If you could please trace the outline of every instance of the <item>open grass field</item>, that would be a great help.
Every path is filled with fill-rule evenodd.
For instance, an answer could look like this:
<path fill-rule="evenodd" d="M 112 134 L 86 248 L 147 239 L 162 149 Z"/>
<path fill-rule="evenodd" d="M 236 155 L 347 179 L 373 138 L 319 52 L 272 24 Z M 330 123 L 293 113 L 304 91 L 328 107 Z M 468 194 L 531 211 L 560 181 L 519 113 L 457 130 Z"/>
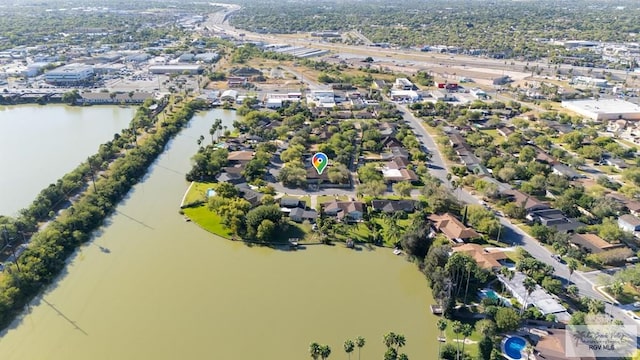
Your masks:
<path fill-rule="evenodd" d="M 188 204 L 197 201 L 206 201 L 206 193 L 208 189 L 212 187 L 213 183 L 207 183 L 193 182 L 185 196 L 184 200 L 184 204 Z"/>

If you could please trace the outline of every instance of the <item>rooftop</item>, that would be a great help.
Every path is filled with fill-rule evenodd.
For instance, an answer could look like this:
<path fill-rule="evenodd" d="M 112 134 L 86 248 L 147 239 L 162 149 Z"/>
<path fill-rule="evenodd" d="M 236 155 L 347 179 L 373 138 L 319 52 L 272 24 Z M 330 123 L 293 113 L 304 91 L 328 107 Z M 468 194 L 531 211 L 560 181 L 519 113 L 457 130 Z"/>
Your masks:
<path fill-rule="evenodd" d="M 630 102 L 618 99 L 600 99 L 598 100 L 588 100 L 566 101 L 561 102 L 563 107 L 570 106 L 584 111 L 588 111 L 601 114 L 612 113 L 640 113 L 640 106 L 637 105 Z"/>
<path fill-rule="evenodd" d="M 499 250 L 483 248 L 481 245 L 468 243 L 470 244 L 464 244 L 453 248 L 453 252 L 461 252 L 467 254 L 473 258 L 477 263 L 481 267 L 489 270 L 501 267 L 501 264 L 497 261 L 502 260 L 507 258 L 503 251 Z"/>

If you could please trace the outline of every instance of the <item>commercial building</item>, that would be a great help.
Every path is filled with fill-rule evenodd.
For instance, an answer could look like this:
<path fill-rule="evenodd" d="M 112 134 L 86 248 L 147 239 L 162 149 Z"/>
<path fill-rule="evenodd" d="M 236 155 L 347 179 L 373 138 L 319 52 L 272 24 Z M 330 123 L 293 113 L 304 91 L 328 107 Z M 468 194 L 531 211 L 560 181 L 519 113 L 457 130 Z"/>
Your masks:
<path fill-rule="evenodd" d="M 394 88 L 400 90 L 413 90 L 414 86 L 414 84 L 406 78 L 397 78 L 394 84 Z"/>
<path fill-rule="evenodd" d="M 609 82 L 605 79 L 601 79 L 597 78 L 580 76 L 577 76 L 572 79 L 571 83 L 577 85 L 581 85 L 593 87 L 607 87 Z"/>
<path fill-rule="evenodd" d="M 203 66 L 197 65 L 180 64 L 182 65 L 158 65 L 149 67 L 149 72 L 153 74 L 190 74 L 188 75 L 202 74 L 204 70 Z"/>
<path fill-rule="evenodd" d="M 592 120 L 598 121 L 624 119 L 629 120 L 640 120 L 640 106 L 620 99 L 606 99 L 604 100 L 589 100 L 567 101 L 562 101 L 562 107 L 575 112 Z"/>
<path fill-rule="evenodd" d="M 92 66 L 81 64 L 70 64 L 51 70 L 45 74 L 45 82 L 56 85 L 76 85 L 88 83 L 94 78 L 94 70 Z"/>

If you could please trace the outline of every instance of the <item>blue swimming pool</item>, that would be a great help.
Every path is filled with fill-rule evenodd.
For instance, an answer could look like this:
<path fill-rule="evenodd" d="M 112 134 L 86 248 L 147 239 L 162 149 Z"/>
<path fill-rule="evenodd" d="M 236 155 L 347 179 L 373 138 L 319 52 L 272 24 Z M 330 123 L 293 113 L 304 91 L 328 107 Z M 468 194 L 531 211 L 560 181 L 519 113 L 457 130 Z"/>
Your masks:
<path fill-rule="evenodd" d="M 499 299 L 499 296 L 492 290 L 485 290 L 485 295 L 486 293 L 487 298 L 492 299 Z"/>
<path fill-rule="evenodd" d="M 526 342 L 525 338 L 513 336 L 515 337 L 510 337 L 505 340 L 503 344 L 503 353 L 507 355 L 509 359 L 515 360 L 522 359 L 522 351 L 526 346 Z"/>

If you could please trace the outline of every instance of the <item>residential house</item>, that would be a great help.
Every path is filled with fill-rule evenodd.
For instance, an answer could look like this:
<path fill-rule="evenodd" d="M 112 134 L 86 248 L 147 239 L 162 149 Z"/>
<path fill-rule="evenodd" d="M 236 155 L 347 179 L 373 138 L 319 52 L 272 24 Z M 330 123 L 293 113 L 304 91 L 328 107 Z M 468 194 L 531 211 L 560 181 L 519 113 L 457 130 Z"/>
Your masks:
<path fill-rule="evenodd" d="M 384 180 L 388 183 L 398 182 L 402 181 L 417 182 L 419 178 L 414 171 L 406 168 L 392 169 L 384 166 L 381 170 Z"/>
<path fill-rule="evenodd" d="M 306 177 L 308 185 L 309 184 L 320 185 L 324 183 L 328 183 L 330 182 L 327 169 L 320 174 L 319 175 L 316 169 L 312 167 L 307 167 L 309 168 L 306 168 L 307 173 Z"/>
<path fill-rule="evenodd" d="M 496 274 L 498 279 L 520 304 L 524 304 L 526 309 L 530 306 L 534 306 L 544 315 L 554 315 L 559 322 L 568 322 L 570 319 L 567 309 L 558 302 L 557 298 L 548 293 L 538 285 L 535 286 L 535 290 L 530 293 L 527 290 L 524 285 L 524 280 L 526 279 L 526 275 L 521 272 L 516 271 L 511 279 L 500 274 Z"/>
<path fill-rule="evenodd" d="M 433 223 L 436 230 L 442 232 L 451 242 L 460 244 L 472 239 L 480 237 L 481 235 L 471 228 L 467 227 L 453 215 L 449 213 L 446 213 L 441 215 L 435 214 L 430 215 L 428 218 Z"/>
<path fill-rule="evenodd" d="M 480 164 L 480 160 L 474 155 L 473 150 L 469 146 L 461 135 L 457 133 L 449 134 L 449 136 L 451 145 L 458 155 L 463 163 L 469 168 L 474 166 Z"/>
<path fill-rule="evenodd" d="M 610 193 L 605 195 L 605 197 L 615 200 L 624 205 L 624 206 L 631 214 L 636 216 L 640 216 L 640 201 L 632 200 L 620 194 L 614 193 Z"/>
<path fill-rule="evenodd" d="M 227 167 L 223 168 L 223 172 L 221 172 L 215 179 L 219 182 L 227 182 L 235 185 L 247 182 L 242 173 L 245 167 L 241 166 L 236 167 Z"/>
<path fill-rule="evenodd" d="M 622 159 L 608 157 L 604 159 L 604 163 L 607 165 L 615 167 L 618 170 L 623 170 L 627 168 L 628 166 L 626 162 Z"/>
<path fill-rule="evenodd" d="M 468 255 L 474 259 L 480 267 L 490 271 L 498 269 L 502 267 L 501 261 L 507 259 L 507 257 L 504 253 L 504 251 L 495 249 L 491 250 L 485 248 L 478 244 L 467 243 L 453 248 L 453 253 L 463 253 Z"/>
<path fill-rule="evenodd" d="M 548 208 L 550 209 L 535 210 L 528 213 L 526 218 L 533 223 L 539 223 L 545 226 L 552 228 L 561 233 L 570 233 L 574 232 L 579 228 L 586 225 L 574 219 L 567 218 L 565 214 L 561 210 Z"/>
<path fill-rule="evenodd" d="M 572 336 L 564 329 L 550 329 L 546 331 L 547 335 L 541 337 L 534 346 L 534 355 L 536 360 L 563 360 L 567 359 L 567 354 L 582 354 L 588 356 L 572 357 L 570 358 L 574 360 L 595 360 L 596 358 L 587 345 L 581 344 L 579 352 L 569 347 L 574 347 L 577 342 L 571 341 L 566 341 Z"/>
<path fill-rule="evenodd" d="M 264 194 L 258 192 L 250 188 L 247 183 L 243 183 L 235 186 L 239 192 L 242 197 L 250 203 L 252 207 L 260 205 Z"/>
<path fill-rule="evenodd" d="M 289 217 L 292 221 L 300 223 L 304 221 L 315 222 L 318 216 L 317 212 L 314 210 L 306 210 L 302 208 L 298 207 L 296 207 L 289 212 Z"/>
<path fill-rule="evenodd" d="M 519 205 L 522 206 L 527 213 L 538 210 L 542 210 L 550 208 L 549 204 L 541 201 L 532 196 L 515 189 L 510 189 L 502 192 L 502 196 L 507 198 Z"/>
<path fill-rule="evenodd" d="M 371 86 L 372 89 L 379 90 L 383 90 L 387 85 L 385 81 L 383 80 L 373 80 Z"/>
<path fill-rule="evenodd" d="M 629 214 L 621 215 L 618 219 L 618 224 L 621 229 L 625 231 L 632 232 L 640 231 L 640 219 L 637 217 L 633 215 Z"/>
<path fill-rule="evenodd" d="M 564 177 L 570 180 L 574 180 L 580 178 L 584 177 L 583 176 L 575 170 L 568 166 L 563 164 L 562 164 L 557 163 L 552 166 L 552 171 L 553 173 Z"/>
<path fill-rule="evenodd" d="M 339 220 L 346 219 L 347 222 L 353 221 L 353 222 L 362 220 L 363 215 L 366 207 L 364 203 L 357 201 L 339 201 L 335 200 L 333 201 L 321 204 L 324 213 L 330 216 L 334 216 Z"/>
<path fill-rule="evenodd" d="M 381 136 L 386 137 L 392 137 L 394 136 L 396 132 L 396 128 L 395 124 L 387 122 L 382 122 L 378 127 L 379 133 L 380 131 Z"/>
<path fill-rule="evenodd" d="M 381 139 L 382 144 L 385 148 L 389 149 L 397 147 L 402 148 L 403 146 L 401 142 L 394 137 L 390 136 L 388 136 Z"/>
<path fill-rule="evenodd" d="M 238 96 L 238 92 L 235 90 L 234 90 L 228 89 L 230 90 L 225 90 L 222 94 L 220 98 L 221 101 L 227 101 L 231 102 L 235 101 Z"/>
<path fill-rule="evenodd" d="M 590 253 L 599 253 L 610 250 L 623 247 L 626 245 L 620 243 L 616 244 L 611 244 L 595 234 L 575 234 L 569 238 L 569 242 L 583 249 Z"/>
<path fill-rule="evenodd" d="M 233 76 L 235 77 L 227 77 L 227 85 L 230 87 L 242 87 L 248 84 L 248 79 L 245 77 Z"/>
<path fill-rule="evenodd" d="M 415 201 L 411 200 L 372 200 L 371 205 L 373 210 L 382 212 L 387 213 L 393 213 L 402 211 L 408 213 L 413 213 L 415 210 Z"/>
<path fill-rule="evenodd" d="M 305 202 L 296 198 L 281 198 L 279 202 L 281 207 L 290 209 L 299 208 L 305 209 L 307 207 L 306 206 Z"/>
<path fill-rule="evenodd" d="M 503 137 L 507 137 L 512 134 L 514 133 L 514 129 L 510 127 L 502 126 L 501 126 L 496 129 L 497 133 L 503 136 Z"/>
<path fill-rule="evenodd" d="M 228 155 L 227 159 L 230 164 L 245 164 L 252 160 L 254 158 L 255 154 L 254 152 L 250 151 L 233 151 L 228 153 Z"/>

